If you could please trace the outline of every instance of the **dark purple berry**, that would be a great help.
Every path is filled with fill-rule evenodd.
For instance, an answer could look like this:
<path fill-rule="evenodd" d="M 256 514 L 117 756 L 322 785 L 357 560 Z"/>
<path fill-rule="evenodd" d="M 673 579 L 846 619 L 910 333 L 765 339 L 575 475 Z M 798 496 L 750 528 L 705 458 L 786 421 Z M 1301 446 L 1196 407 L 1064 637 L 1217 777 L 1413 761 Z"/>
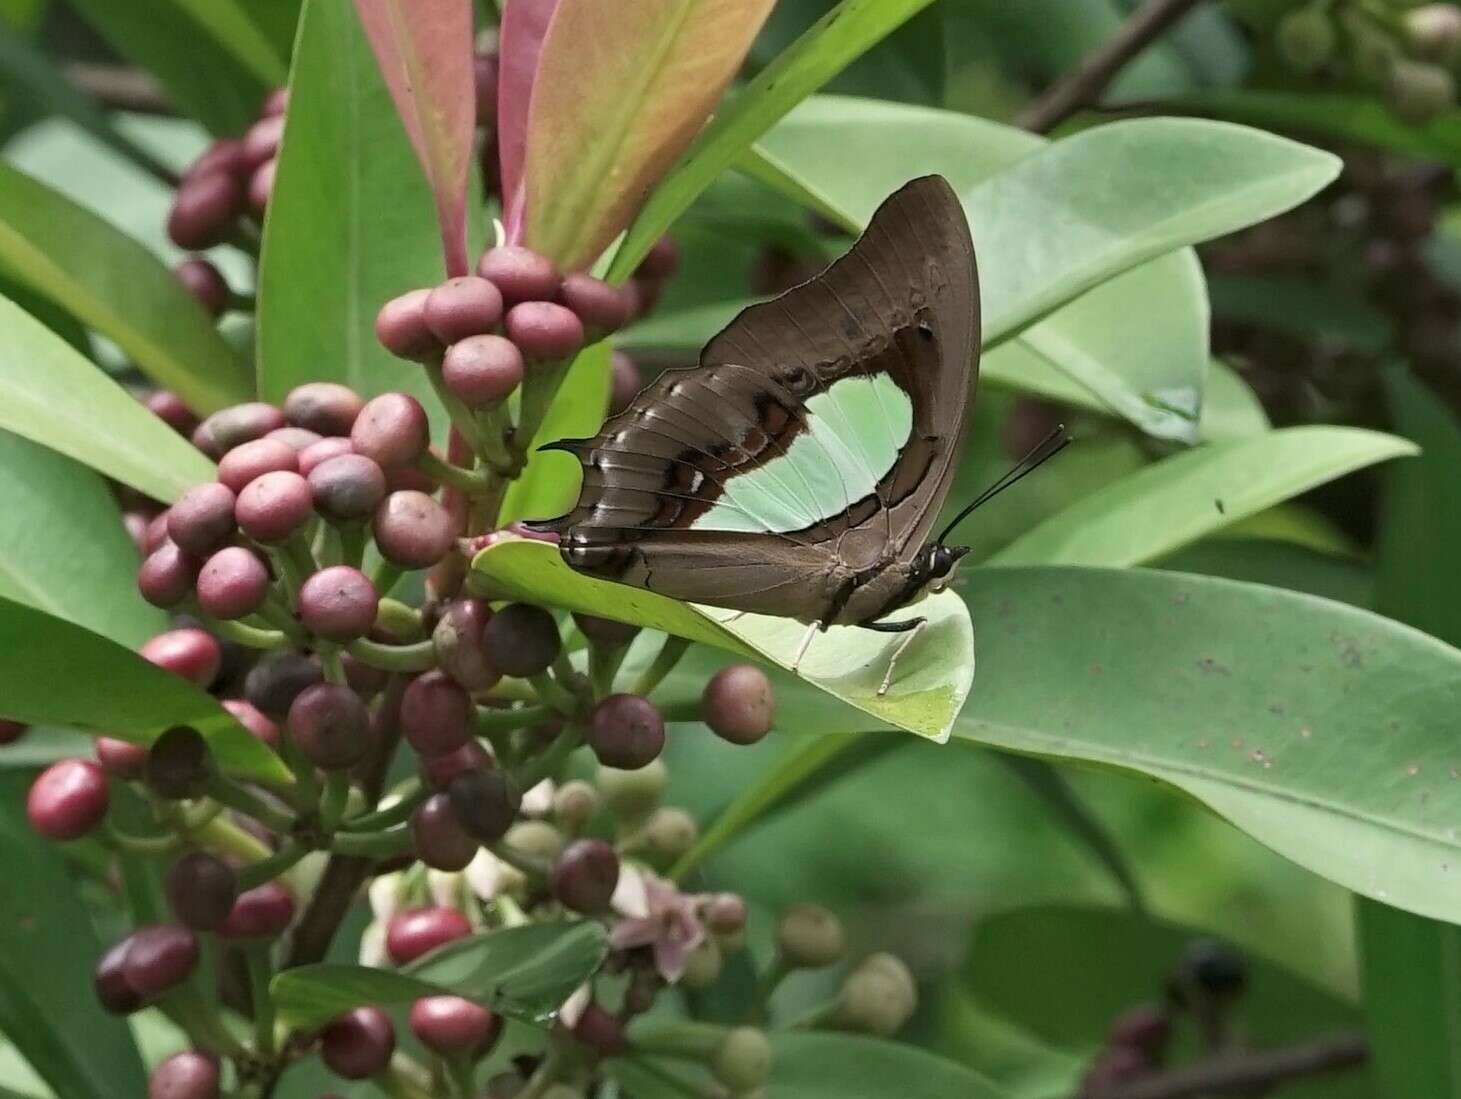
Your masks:
<path fill-rule="evenodd" d="M 471 737 L 475 708 L 465 689 L 441 671 L 434 670 L 416 677 L 407 687 L 402 697 L 399 721 L 403 735 L 416 751 L 425 756 L 444 754 L 461 748 Z"/>
<path fill-rule="evenodd" d="M 406 909 L 395 914 L 388 922 L 386 936 L 386 950 L 392 961 L 400 967 L 407 964 L 448 942 L 468 936 L 471 932 L 471 925 L 463 914 L 454 908 L 440 907 L 419 907 Z"/>
<path fill-rule="evenodd" d="M 216 318 L 226 311 L 231 301 L 231 290 L 217 267 L 208 260 L 198 257 L 193 257 L 184 261 L 176 268 L 174 273 L 186 290 L 211 315 Z"/>
<path fill-rule="evenodd" d="M 248 167 L 245 162 L 243 140 L 228 138 L 214 142 L 185 170 L 184 179 L 191 179 L 215 172 L 241 177 L 247 173 Z"/>
<path fill-rule="evenodd" d="M 410 569 L 428 568 L 441 561 L 454 548 L 458 532 L 455 521 L 442 505 L 425 493 L 413 490 L 391 492 L 376 511 L 373 522 L 373 531 L 377 545 L 383 557 L 395 564 Z"/>
<path fill-rule="evenodd" d="M 195 445 L 216 460 L 237 446 L 262 437 L 285 424 L 282 412 L 273 406 L 262 402 L 251 402 L 229 407 L 213 414 L 199 424 L 191 436 Z"/>
<path fill-rule="evenodd" d="M 358 569 L 341 565 L 323 569 L 309 577 L 299 589 L 298 611 L 301 622 L 309 631 L 319 637 L 338 642 L 347 642 L 365 636 L 374 625 L 379 599 L 370 579 Z"/>
<path fill-rule="evenodd" d="M 236 494 L 223 483 L 210 482 L 195 486 L 189 490 L 169 509 L 167 523 L 168 535 L 175 544 L 183 550 L 194 555 L 205 555 L 220 547 L 234 535 Z"/>
<path fill-rule="evenodd" d="M 328 382 L 314 382 L 301 385 L 290 391 L 282 406 L 285 417 L 291 425 L 309 430 L 322 436 L 339 437 L 348 436 L 355 421 L 364 406 L 362 398 L 347 386 Z"/>
<path fill-rule="evenodd" d="M 495 129 L 497 116 L 497 101 L 500 67 L 498 57 L 494 54 L 479 54 L 473 57 L 474 85 L 476 104 L 476 119 L 479 127 L 484 127 L 490 130 Z"/>
<path fill-rule="evenodd" d="M 348 437 L 326 437 L 299 453 L 299 473 L 308 478 L 318 466 L 336 457 L 353 453 L 353 447 Z"/>
<path fill-rule="evenodd" d="M 530 301 L 513 306 L 504 320 L 507 337 L 517 345 L 525 360 L 539 362 L 565 360 L 575 356 L 583 345 L 586 337 L 583 323 L 571 310 L 554 302 Z"/>
<path fill-rule="evenodd" d="M 293 920 L 295 909 L 295 902 L 290 892 L 280 882 L 267 882 L 238 896 L 225 920 L 217 930 L 220 937 L 231 939 L 272 939 L 282 934 Z"/>
<path fill-rule="evenodd" d="M 455 751 L 421 757 L 421 771 L 428 785 L 434 789 L 444 790 L 457 775 L 464 772 L 494 767 L 496 763 L 477 740 L 470 739 Z"/>
<path fill-rule="evenodd" d="M 394 1027 L 388 1015 L 378 1007 L 360 1007 L 340 1016 L 324 1028 L 321 1037 L 321 1055 L 327 1066 L 336 1074 L 347 1079 L 366 1079 L 383 1071 L 389 1063 L 395 1048 Z"/>
<path fill-rule="evenodd" d="M 443 995 L 422 998 L 413 1004 L 409 1017 L 411 1030 L 423 1046 L 442 1056 L 461 1054 L 480 1056 L 493 1046 L 502 1029 L 502 1020 L 491 1011 L 469 1000 L 456 996 Z"/>
<path fill-rule="evenodd" d="M 444 349 L 426 324 L 424 307 L 430 291 L 425 288 L 409 292 L 387 302 L 378 312 L 375 329 L 378 340 L 391 353 L 401 358 L 416 361 L 423 361 L 439 356 Z"/>
<path fill-rule="evenodd" d="M 771 683 L 765 673 L 753 665 L 744 664 L 727 667 L 716 673 L 707 684 L 702 695 L 704 720 L 717 735 L 734 744 L 747 745 L 756 743 L 770 731 L 773 723 L 775 704 Z"/>
<path fill-rule="evenodd" d="M 521 805 L 521 796 L 508 776 L 495 769 L 463 772 L 454 777 L 447 786 L 452 809 L 464 829 L 482 842 L 491 843 L 501 839 L 512 825 Z"/>
<path fill-rule="evenodd" d="M 169 609 L 183 602 L 192 593 L 199 566 L 193 557 L 182 550 L 170 539 L 165 540 L 143 560 L 138 573 L 138 590 L 147 601 L 157 607 Z"/>
<path fill-rule="evenodd" d="M 180 676 L 205 689 L 211 685 L 218 675 L 222 665 L 223 655 L 219 642 L 210 634 L 202 630 L 190 627 L 167 631 L 152 638 L 140 648 L 139 655 L 160 668 Z"/>
<path fill-rule="evenodd" d="M 518 246 L 504 246 L 489 249 L 478 263 L 478 274 L 496 285 L 505 303 L 509 305 L 532 301 L 551 301 L 556 295 L 561 282 L 561 274 L 550 259 L 529 249 Z"/>
<path fill-rule="evenodd" d="M 154 1069 L 148 1083 L 147 1099 L 219 1099 L 220 1074 L 216 1059 L 210 1055 L 196 1051 L 184 1051 L 168 1057 Z"/>
<path fill-rule="evenodd" d="M 634 304 L 632 298 L 622 289 L 583 273 L 571 273 L 564 278 L 559 293 L 559 301 L 578 317 L 589 339 L 599 339 L 618 330 L 629 322 Z"/>
<path fill-rule="evenodd" d="M 227 453 L 219 463 L 218 480 L 234 493 L 240 492 L 251 482 L 267 473 L 283 471 L 297 473 L 299 464 L 297 451 L 286 443 L 266 436 L 240 445 Z"/>
<path fill-rule="evenodd" d="M 290 706 L 287 723 L 288 732 L 304 756 L 316 766 L 329 771 L 342 770 L 353 766 L 364 758 L 372 742 L 370 712 L 361 698 L 348 687 L 329 683 L 319 683 L 304 689 Z"/>
<path fill-rule="evenodd" d="M 207 560 L 198 574 L 196 589 L 199 606 L 204 613 L 219 619 L 230 620 L 244 617 L 259 609 L 267 598 L 270 588 L 270 576 L 267 568 L 254 552 L 242 547 L 234 546 L 217 551 Z"/>
<path fill-rule="evenodd" d="M 153 925 L 139 928 L 130 938 L 122 965 L 126 983 L 145 1001 L 170 990 L 188 979 L 196 967 L 199 957 L 199 943 L 193 932 L 179 925 Z"/>
<path fill-rule="evenodd" d="M 596 915 L 606 912 L 618 882 L 620 870 L 619 858 L 612 845 L 601 839 L 589 838 L 575 841 L 566 848 L 554 864 L 550 878 L 550 886 L 555 898 L 568 908 L 586 915 Z"/>
<path fill-rule="evenodd" d="M 313 512 L 313 500 L 307 481 L 296 472 L 279 471 L 265 474 L 252 481 L 239 493 L 235 513 L 239 526 L 250 537 L 262 543 L 278 543 L 286 540 L 307 522 Z"/>
<path fill-rule="evenodd" d="M 449 347 L 462 339 L 493 331 L 501 321 L 504 307 L 502 296 L 496 285 L 487 279 L 475 276 L 467 276 L 449 280 L 431 291 L 423 306 L 425 323 L 441 343 Z"/>
<path fill-rule="evenodd" d="M 4 719 L 0 719 L 0 745 L 6 745 L 14 743 L 23 737 L 30 726 L 23 723 Z"/>
<path fill-rule="evenodd" d="M 525 369 L 523 354 L 515 343 L 498 335 L 484 334 L 469 337 L 451 346 L 443 359 L 443 381 L 448 390 L 470 408 L 478 409 L 497 405 L 515 390 L 522 381 Z"/>
<path fill-rule="evenodd" d="M 201 251 L 226 241 L 233 231 L 236 219 L 243 211 L 246 198 L 243 186 L 238 178 L 222 172 L 208 172 L 184 180 L 176 193 L 167 224 L 168 237 L 181 248 L 191 251 Z"/>
<path fill-rule="evenodd" d="M 645 698 L 629 694 L 615 694 L 604 699 L 595 708 L 590 717 L 587 742 L 602 765 L 622 770 L 634 770 L 644 767 L 659 757 L 665 743 L 665 729 L 663 719 L 656 707 Z"/>
<path fill-rule="evenodd" d="M 641 277 L 661 282 L 673 276 L 678 269 L 680 262 L 680 250 L 674 239 L 667 235 L 661 237 L 653 246 L 637 268 L 635 274 Z"/>
<path fill-rule="evenodd" d="M 494 664 L 502 674 L 518 677 L 535 676 L 547 670 L 560 653 L 561 643 L 557 623 L 549 612 L 535 605 L 519 603 L 507 606 L 493 615 L 484 632 L 485 644 Z"/>
<path fill-rule="evenodd" d="M 105 772 L 96 762 L 80 759 L 64 759 L 52 764 L 33 781 L 28 792 L 26 808 L 28 819 L 33 829 L 43 837 L 56 841 L 76 840 L 92 831 L 105 817 L 110 802 Z"/>
<path fill-rule="evenodd" d="M 327 459 L 312 468 L 307 477 L 315 508 L 325 518 L 338 522 L 364 521 L 372 516 L 386 495 L 386 475 L 374 460 L 359 454 L 349 453 Z"/>
<path fill-rule="evenodd" d="M 299 653 L 283 652 L 265 655 L 246 676 L 244 690 L 247 701 L 268 717 L 276 721 L 283 720 L 300 693 L 308 687 L 321 682 L 324 676 L 317 662 Z"/>
<path fill-rule="evenodd" d="M 1240 996 L 1247 984 L 1247 964 L 1242 955 L 1226 944 L 1213 940 L 1202 940 L 1192 943 L 1185 952 L 1180 966 L 1197 990 L 1215 999 L 1226 1000 Z"/>
<path fill-rule="evenodd" d="M 485 600 L 464 597 L 445 606 L 431 636 L 438 668 L 470 692 L 489 690 L 501 676 L 487 652 L 485 644 L 485 629 L 491 617 L 490 606 Z"/>
<path fill-rule="evenodd" d="M 601 1056 L 613 1057 L 624 1053 L 628 1046 L 623 1023 L 619 1018 L 596 1003 L 589 1003 L 572 1030 L 574 1038 Z"/>
<path fill-rule="evenodd" d="M 124 1015 L 132 1013 L 142 1006 L 143 999 L 127 981 L 125 974 L 125 960 L 131 941 L 130 937 L 112 945 L 99 959 L 93 973 L 93 987 L 97 998 L 103 1009 L 113 1014 Z"/>
<path fill-rule="evenodd" d="M 201 851 L 193 851 L 183 855 L 169 867 L 165 879 L 165 890 L 171 910 L 180 923 L 195 930 L 212 931 L 222 925 L 231 911 L 238 893 L 237 875 L 229 865 L 214 855 Z"/>
<path fill-rule="evenodd" d="M 166 730 L 150 745 L 144 769 L 144 776 L 148 786 L 159 797 L 170 800 L 195 799 L 205 793 L 211 770 L 211 756 L 207 743 L 198 731 L 189 726 L 179 725 Z"/>
<path fill-rule="evenodd" d="M 572 616 L 576 626 L 587 639 L 596 644 L 610 648 L 618 648 L 629 644 L 638 635 L 639 627 L 611 619 L 576 613 Z"/>
<path fill-rule="evenodd" d="M 428 866 L 438 870 L 453 872 L 462 870 L 472 861 L 479 847 L 479 841 L 466 831 L 447 795 L 440 792 L 431 796 L 414 811 L 410 823 L 414 851 L 417 857 Z"/>

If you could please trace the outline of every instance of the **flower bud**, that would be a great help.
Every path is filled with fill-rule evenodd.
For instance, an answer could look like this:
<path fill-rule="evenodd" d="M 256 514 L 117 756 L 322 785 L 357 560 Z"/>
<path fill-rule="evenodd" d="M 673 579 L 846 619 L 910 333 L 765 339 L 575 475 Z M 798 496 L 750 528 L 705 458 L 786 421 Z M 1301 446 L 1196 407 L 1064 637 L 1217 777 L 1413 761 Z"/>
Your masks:
<path fill-rule="evenodd" d="M 716 1079 L 736 1092 L 744 1092 L 761 1086 L 769 1079 L 773 1061 L 771 1046 L 764 1032 L 757 1028 L 743 1026 L 731 1029 L 722 1040 L 711 1061 L 711 1070 Z"/>
<path fill-rule="evenodd" d="M 588 783 L 578 779 L 567 783 L 557 789 L 554 795 L 552 810 L 555 821 L 571 835 L 580 832 L 598 810 L 600 800 L 597 791 Z"/>
<path fill-rule="evenodd" d="M 894 955 L 882 953 L 869 957 L 847 976 L 838 994 L 835 1018 L 837 1025 L 843 1028 L 882 1037 L 891 1037 L 907 1023 L 917 1006 L 917 985 L 906 965 Z"/>
<path fill-rule="evenodd" d="M 622 770 L 602 765 L 597 771 L 594 781 L 609 812 L 624 822 L 641 819 L 654 809 L 662 797 L 668 781 L 667 769 L 662 761 L 657 760 L 637 770 Z"/>
<path fill-rule="evenodd" d="M 1275 40 L 1278 51 L 1287 65 L 1297 72 L 1304 74 L 1316 72 L 1334 58 L 1338 45 L 1338 33 L 1326 9 L 1316 4 L 1308 4 L 1285 15 L 1276 27 Z"/>
<path fill-rule="evenodd" d="M 841 958 L 845 950 L 845 935 L 840 921 L 831 911 L 814 904 L 805 903 L 795 905 L 784 911 L 777 922 L 775 933 L 777 948 L 782 959 L 789 965 L 796 968 L 820 968 L 832 964 Z"/>
<path fill-rule="evenodd" d="M 1417 56 L 1423 59 L 1449 65 L 1454 61 L 1461 46 L 1461 8 L 1451 3 L 1430 3 L 1416 8 L 1404 14 L 1404 23 L 1407 36 Z"/>

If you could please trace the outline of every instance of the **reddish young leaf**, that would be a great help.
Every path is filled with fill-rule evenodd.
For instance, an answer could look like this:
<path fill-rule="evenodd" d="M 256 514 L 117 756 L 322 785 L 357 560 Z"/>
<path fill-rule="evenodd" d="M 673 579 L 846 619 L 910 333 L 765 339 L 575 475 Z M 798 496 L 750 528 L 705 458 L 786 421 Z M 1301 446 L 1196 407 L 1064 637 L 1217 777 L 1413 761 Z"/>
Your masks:
<path fill-rule="evenodd" d="M 559 0 L 548 27 L 532 91 L 523 177 L 523 243 L 545 253 L 570 270 L 588 267 L 627 224 L 653 186 L 701 130 L 772 8 L 774 0 L 598 0 Z"/>
<path fill-rule="evenodd" d="M 523 224 L 523 204 L 522 183 L 531 95 L 543 43 L 559 0 L 514 0 L 506 6 L 500 29 L 497 137 L 506 234 L 509 243 L 521 243 Z"/>
<path fill-rule="evenodd" d="M 404 126 L 432 188 L 438 210 L 447 274 L 454 276 L 468 274 L 466 201 L 475 123 L 472 0 L 355 0 L 355 5 Z"/>

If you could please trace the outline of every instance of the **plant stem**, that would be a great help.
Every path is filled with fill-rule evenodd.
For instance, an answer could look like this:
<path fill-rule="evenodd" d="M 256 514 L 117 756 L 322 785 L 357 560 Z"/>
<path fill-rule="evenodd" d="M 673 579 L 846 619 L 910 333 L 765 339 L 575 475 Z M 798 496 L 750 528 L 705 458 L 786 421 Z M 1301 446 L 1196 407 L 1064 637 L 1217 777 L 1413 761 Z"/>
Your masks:
<path fill-rule="evenodd" d="M 1146 1075 L 1132 1081 L 1081 1093 L 1083 1099 L 1196 1099 L 1201 1096 L 1265 1094 L 1288 1081 L 1357 1068 L 1367 1061 L 1369 1054 L 1367 1042 L 1362 1035 L 1342 1034 L 1305 1043 L 1268 1050 L 1224 1054 L 1192 1065 Z"/>
<path fill-rule="evenodd" d="M 607 646 L 590 642 L 588 653 L 589 680 L 595 700 L 600 700 L 612 693 L 615 678 L 628 651 L 628 645 Z"/>
<path fill-rule="evenodd" d="M 326 775 L 324 792 L 320 807 L 320 821 L 322 830 L 329 834 L 336 830 L 348 802 L 351 786 L 348 772 L 336 771 Z"/>
<path fill-rule="evenodd" d="M 106 820 L 101 835 L 102 842 L 120 850 L 147 856 L 160 856 L 170 854 L 180 846 L 181 838 L 175 834 L 152 836 L 138 836 L 125 833 Z"/>
<path fill-rule="evenodd" d="M 657 1055 L 700 1061 L 705 1061 L 713 1054 L 723 1041 L 728 1028 L 717 1024 L 692 1022 L 680 1022 L 663 1025 L 637 1034 L 633 1040 L 634 1050 Z"/>
<path fill-rule="evenodd" d="M 631 689 L 630 693 L 647 697 L 664 679 L 673 669 L 691 644 L 689 640 L 668 634 L 659 652 L 651 664 L 636 681 Z"/>
<path fill-rule="evenodd" d="M 432 791 L 417 780 L 413 780 L 414 785 L 404 792 L 398 801 L 386 808 L 352 818 L 343 822 L 338 830 L 346 832 L 379 832 L 406 821 L 415 809 L 431 795 Z"/>
<path fill-rule="evenodd" d="M 347 650 L 361 662 L 382 670 L 407 673 L 425 671 L 435 667 L 436 658 L 433 644 L 430 640 L 399 646 L 385 644 L 362 638 L 350 643 Z"/>
<path fill-rule="evenodd" d="M 379 596 L 385 596 L 394 588 L 404 574 L 404 570 L 399 566 L 382 558 L 373 569 L 370 575 L 372 585 Z"/>
<path fill-rule="evenodd" d="M 747 1022 L 757 1025 L 763 1024 L 768 1017 L 770 1000 L 781 983 L 794 969 L 778 954 L 764 973 L 760 975 L 756 984 L 751 1007 L 747 1013 Z"/>
<path fill-rule="evenodd" d="M 333 643 L 321 641 L 316 645 L 316 655 L 319 661 L 324 678 L 326 682 L 337 685 L 347 685 L 348 680 L 341 658 L 341 649 L 339 645 Z"/>
<path fill-rule="evenodd" d="M 282 631 L 254 626 L 240 620 L 219 620 L 204 615 L 200 615 L 210 630 L 216 634 L 246 647 L 263 650 L 276 650 L 290 646 L 290 638 Z"/>
<path fill-rule="evenodd" d="M 551 718 L 556 712 L 553 708 L 545 705 L 533 705 L 508 709 L 477 706 L 476 711 L 475 727 L 478 735 L 490 737 L 497 733 L 508 732 L 538 724 Z"/>
<path fill-rule="evenodd" d="M 486 469 L 467 469 L 445 461 L 428 449 L 417 459 L 417 468 L 435 481 L 456 489 L 469 496 L 480 496 L 490 488 L 492 478 Z"/>
<path fill-rule="evenodd" d="M 556 1081 L 562 1064 L 562 1055 L 556 1046 L 550 1044 L 543 1059 L 526 1086 L 517 1093 L 516 1099 L 540 1099 Z"/>
<path fill-rule="evenodd" d="M 539 698 L 560 714 L 570 717 L 577 713 L 578 707 L 577 699 L 551 675 L 545 672 L 528 678 Z"/>
<path fill-rule="evenodd" d="M 443 1058 L 443 1063 L 455 1094 L 461 1099 L 476 1099 L 477 1093 L 475 1087 L 475 1064 L 469 1055 L 457 1055 Z"/>
<path fill-rule="evenodd" d="M 402 826 L 388 830 L 376 832 L 337 832 L 330 838 L 330 849 L 342 855 L 382 859 L 404 854 L 411 850 L 412 842 L 409 828 Z"/>
<path fill-rule="evenodd" d="M 366 539 L 365 527 L 362 522 L 341 523 L 337 528 L 341 551 L 341 563 L 358 569 L 362 564 Z"/>
<path fill-rule="evenodd" d="M 419 640 L 424 632 L 422 617 L 419 611 L 397 600 L 383 596 L 379 601 L 375 626 L 394 639 L 405 641 Z"/>
<path fill-rule="evenodd" d="M 269 987 L 273 972 L 269 944 L 255 942 L 247 945 L 244 951 L 247 964 L 253 1008 L 254 1037 L 255 1049 L 259 1057 L 270 1061 L 275 1055 L 275 1010 Z"/>
<path fill-rule="evenodd" d="M 267 802 L 251 791 L 220 775 L 215 775 L 208 782 L 208 795 L 222 804 L 255 819 L 280 835 L 288 835 L 293 831 L 296 821 L 293 815 Z"/>
<path fill-rule="evenodd" d="M 276 878 L 298 863 L 308 852 L 307 847 L 291 839 L 285 842 L 276 853 L 245 867 L 237 874 L 240 892 L 257 887 Z"/>
<path fill-rule="evenodd" d="M 190 983 L 185 983 L 165 995 L 158 1005 L 167 1017 L 186 1033 L 196 1046 L 235 1058 L 245 1058 L 248 1052 L 224 1023 L 214 1004 Z"/>
<path fill-rule="evenodd" d="M 259 863 L 274 854 L 267 845 L 222 816 L 218 815 L 210 818 L 189 831 L 189 838 L 200 845 L 232 856 L 247 864 Z"/>
<path fill-rule="evenodd" d="M 537 757 L 526 761 L 516 777 L 520 790 L 526 792 L 547 778 L 554 776 L 569 756 L 582 742 L 582 732 L 577 726 L 569 725 L 563 730 L 549 747 Z"/>

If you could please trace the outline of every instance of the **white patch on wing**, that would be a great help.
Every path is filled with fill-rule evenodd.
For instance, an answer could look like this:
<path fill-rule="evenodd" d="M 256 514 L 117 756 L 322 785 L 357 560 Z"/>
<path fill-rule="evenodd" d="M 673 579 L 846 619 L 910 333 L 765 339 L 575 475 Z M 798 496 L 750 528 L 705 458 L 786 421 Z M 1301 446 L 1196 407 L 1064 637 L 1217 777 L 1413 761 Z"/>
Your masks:
<path fill-rule="evenodd" d="M 729 478 L 723 501 L 695 520 L 690 529 L 745 532 L 781 532 L 800 529 L 838 514 L 873 492 L 877 484 L 892 468 L 913 430 L 911 398 L 887 375 L 845 377 L 803 403 L 808 428 L 797 435 L 784 455 L 771 459 L 761 467 Z M 787 486 L 798 486 L 796 508 L 790 507 L 786 498 Z"/>

